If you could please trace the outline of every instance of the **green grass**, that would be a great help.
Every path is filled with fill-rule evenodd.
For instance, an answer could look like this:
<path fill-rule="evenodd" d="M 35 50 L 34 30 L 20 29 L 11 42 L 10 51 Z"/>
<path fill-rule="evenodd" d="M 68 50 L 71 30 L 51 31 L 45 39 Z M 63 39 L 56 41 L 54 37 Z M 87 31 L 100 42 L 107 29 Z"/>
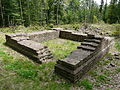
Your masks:
<path fill-rule="evenodd" d="M 96 77 L 98 75 L 96 71 L 90 71 L 89 74 L 94 77 Z"/>
<path fill-rule="evenodd" d="M 0 33 L 0 90 L 77 90 L 82 88 L 83 86 L 85 90 L 90 90 L 94 89 L 94 83 L 99 87 L 99 85 L 110 84 L 107 82 L 111 82 L 112 78 L 109 77 L 112 71 L 110 72 L 105 69 L 102 71 L 101 72 L 101 67 L 105 65 L 109 65 L 110 61 L 114 61 L 116 60 L 112 60 L 108 61 L 109 60 L 101 61 L 100 64 L 102 65 L 96 66 L 99 68 L 96 68 L 90 72 L 87 76 L 90 76 L 88 77 L 86 77 L 85 75 L 85 79 L 83 79 L 74 84 L 72 84 L 68 82 L 54 73 L 54 67 L 56 63 L 57 62 L 53 61 L 47 63 L 41 64 L 42 65 L 33 62 L 27 58 L 26 57 L 22 57 L 21 54 L 17 53 L 13 50 L 4 46 L 5 41 L 5 37 L 3 36 L 7 33 L 18 32 L 30 32 L 37 31 L 42 27 L 29 27 L 25 28 L 25 27 L 20 26 L 16 28 L 16 31 L 14 31 L 14 28 L 0 28 L 0 31 L 2 31 L 2 33 Z M 62 59 L 64 58 L 71 53 L 71 51 L 75 50 L 76 48 L 76 47 L 81 43 L 72 41 L 60 39 L 54 39 L 56 40 L 51 40 L 43 43 L 49 47 L 53 54 L 56 59 Z M 110 25 L 104 25 L 102 26 L 106 28 L 106 32 L 112 28 L 114 28 L 114 26 Z M 60 26 L 67 29 L 70 28 L 76 28 L 72 26 L 74 25 L 62 25 Z M 119 49 L 119 43 L 116 42 L 115 48 L 116 47 L 118 51 Z M 118 73 L 120 72 L 120 68 L 118 68 L 114 70 Z M 93 82 L 94 81 L 90 78 L 88 78 L 91 77 L 95 79 L 95 81 Z M 112 57 L 112 55 L 110 53 L 108 56 Z M 12 31 L 10 30 L 13 29 Z"/>
<path fill-rule="evenodd" d="M 120 40 L 116 40 L 115 45 L 116 48 L 119 52 L 120 50 Z"/>
<path fill-rule="evenodd" d="M 15 52 L 10 49 L 7 49 L 5 45 L 4 47 L 4 38 L 2 38 L 0 40 L 2 41 L 0 45 L 1 49 L 0 47 L 0 69 L 3 68 L 0 71 L 0 75 L 3 75 L 0 78 L 0 88 L 3 90 L 7 88 L 7 90 L 15 89 L 28 90 L 70 90 L 71 84 L 67 82 L 63 79 L 59 77 L 55 74 L 54 73 L 54 67 L 56 63 L 55 61 L 49 62 L 41 65 L 39 64 L 34 63 L 26 58 L 22 58 L 18 55 L 19 56 L 11 56 L 10 53 L 13 52 Z M 66 40 L 61 40 L 60 41 L 59 43 L 57 43 L 58 45 L 55 46 L 58 59 L 59 58 L 64 57 L 68 55 L 72 50 L 76 49 L 76 45 L 78 45 L 78 43 Z M 57 49 L 58 51 L 59 49 L 61 53 L 57 53 Z M 64 43 L 59 45 L 60 42 L 62 42 Z M 64 49 L 61 48 L 63 48 L 62 46 L 64 45 Z M 71 47 L 70 49 L 68 48 Z M 0 36 L 2 37 L 2 35 Z M 68 42 L 68 46 L 67 44 Z M 7 83 L 6 81 L 7 79 Z M 55 42 L 54 43 L 55 45 Z M 60 54 L 60 57 L 59 56 Z"/>
<path fill-rule="evenodd" d="M 80 82 L 79 81 L 79 86 L 84 86 L 86 90 L 92 90 L 93 89 L 93 85 L 90 81 L 86 79 L 87 80 L 84 80 Z"/>
<path fill-rule="evenodd" d="M 58 59 L 62 59 L 69 55 L 72 51 L 76 49 L 78 45 L 81 45 L 79 44 L 81 43 L 68 40 L 60 39 L 54 39 L 56 40 L 52 40 L 42 43 L 47 46 L 48 46 L 54 57 Z"/>
<path fill-rule="evenodd" d="M 120 68 L 118 68 L 115 70 L 119 73 L 120 72 Z"/>
<path fill-rule="evenodd" d="M 100 74 L 102 75 L 99 75 L 96 77 L 98 81 L 98 82 L 105 83 L 109 83 L 111 79 L 112 80 L 113 79 L 104 74 Z"/>

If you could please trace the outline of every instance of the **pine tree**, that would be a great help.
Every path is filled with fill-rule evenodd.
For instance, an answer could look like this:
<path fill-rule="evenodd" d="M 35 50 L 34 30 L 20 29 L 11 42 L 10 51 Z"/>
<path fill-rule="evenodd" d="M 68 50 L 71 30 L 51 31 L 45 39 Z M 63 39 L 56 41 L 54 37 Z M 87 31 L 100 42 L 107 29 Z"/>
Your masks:
<path fill-rule="evenodd" d="M 1 20 L 0 25 L 0 26 L 4 27 L 4 16 L 3 11 L 2 0 L 0 0 L 0 17 L 1 15 L 0 22 Z"/>
<path fill-rule="evenodd" d="M 119 24 L 120 22 L 120 0 L 118 1 L 117 10 L 117 18 Z"/>
<path fill-rule="evenodd" d="M 100 10 L 99 8 L 100 13 L 102 13 L 103 8 L 104 4 L 104 0 L 101 0 Z"/>
<path fill-rule="evenodd" d="M 106 1 L 106 3 L 104 7 L 103 14 L 103 20 L 106 24 L 107 22 L 107 0 Z"/>
<path fill-rule="evenodd" d="M 117 7 L 116 9 L 117 0 L 111 0 L 111 2 L 108 9 L 108 19 L 107 17 L 108 23 L 113 24 L 111 23 L 116 23 L 117 21 L 117 11 L 116 13 Z"/>

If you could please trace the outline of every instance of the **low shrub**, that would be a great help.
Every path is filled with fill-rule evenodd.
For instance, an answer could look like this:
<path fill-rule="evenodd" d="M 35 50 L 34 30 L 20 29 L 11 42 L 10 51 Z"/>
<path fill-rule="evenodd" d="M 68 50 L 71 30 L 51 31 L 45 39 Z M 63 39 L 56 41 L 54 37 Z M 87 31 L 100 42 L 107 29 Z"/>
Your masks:
<path fill-rule="evenodd" d="M 74 24 L 73 27 L 74 30 L 78 30 L 80 27 L 80 25 L 78 24 Z"/>

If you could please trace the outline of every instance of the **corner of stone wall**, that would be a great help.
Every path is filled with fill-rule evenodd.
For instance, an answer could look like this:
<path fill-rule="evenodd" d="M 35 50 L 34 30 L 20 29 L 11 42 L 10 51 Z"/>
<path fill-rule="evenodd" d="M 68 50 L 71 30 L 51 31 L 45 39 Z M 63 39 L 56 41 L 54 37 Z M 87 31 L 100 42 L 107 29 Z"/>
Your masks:
<path fill-rule="evenodd" d="M 47 62 L 53 60 L 53 58 L 52 54 L 48 49 L 48 47 L 43 45 L 38 42 L 31 40 L 30 35 L 32 36 L 33 35 L 35 38 L 36 36 L 38 37 L 37 40 L 41 39 L 40 40 L 42 39 L 37 36 L 44 36 L 42 37 L 45 38 L 41 40 L 44 41 L 42 40 L 46 41 L 45 40 L 53 39 L 59 37 L 59 32 L 55 31 L 45 31 L 43 32 L 30 33 L 32 34 L 23 33 L 8 34 L 4 35 L 6 36 L 6 45 L 7 45 L 19 52 L 27 56 L 28 56 L 28 58 L 32 59 L 40 63 Z M 48 37 L 48 38 L 45 37 L 49 36 Z"/>

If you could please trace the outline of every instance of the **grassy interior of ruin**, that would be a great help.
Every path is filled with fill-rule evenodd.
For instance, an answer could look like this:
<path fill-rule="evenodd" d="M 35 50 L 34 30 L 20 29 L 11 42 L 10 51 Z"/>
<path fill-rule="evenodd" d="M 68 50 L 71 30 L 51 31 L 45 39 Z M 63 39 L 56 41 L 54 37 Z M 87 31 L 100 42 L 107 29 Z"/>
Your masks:
<path fill-rule="evenodd" d="M 115 39 L 115 43 L 113 48 L 111 48 L 111 50 L 109 54 L 102 60 L 97 63 L 81 80 L 74 84 L 72 84 L 68 82 L 62 78 L 54 74 L 54 66 L 56 62 L 54 61 L 43 64 L 40 64 L 42 65 L 33 62 L 26 57 L 22 55 L 8 47 L 4 45 L 5 41 L 5 34 L 9 33 L 22 32 L 29 32 L 38 31 L 44 29 L 43 27 L 30 27 L 26 28 L 21 26 L 17 27 L 15 27 L 15 30 L 13 27 L 7 28 L 0 28 L 0 90 L 16 90 L 14 89 L 21 90 L 71 90 L 85 90 L 83 89 L 90 90 L 95 89 L 95 90 L 99 89 L 100 90 L 104 88 L 102 86 L 106 87 L 106 89 L 106 90 L 110 90 L 111 89 L 107 88 L 108 85 L 116 85 L 118 78 L 113 76 L 115 76 L 120 74 L 120 60 L 117 59 L 113 54 L 113 53 L 120 52 L 120 40 L 119 38 Z M 60 39 L 54 39 L 56 40 L 51 40 L 43 43 L 49 47 L 53 54 L 57 59 L 61 59 L 66 57 L 71 51 L 76 49 L 76 45 L 77 47 L 80 43 L 72 41 Z M 100 32 L 104 33 L 113 34 L 117 32 L 118 35 L 118 28 L 116 28 L 120 25 L 108 25 L 104 24 L 100 25 L 97 24 L 92 26 L 98 27 L 103 29 Z M 60 27 L 65 27 L 65 29 L 70 28 L 74 29 L 75 28 L 71 25 L 66 25 Z"/>
<path fill-rule="evenodd" d="M 50 40 L 42 43 L 47 46 L 48 46 L 49 50 L 52 52 L 53 56 L 57 59 L 63 59 L 69 55 L 72 51 L 77 49 L 77 46 L 81 45 L 80 44 L 80 42 L 70 41 L 72 40 L 58 39 L 53 39 L 55 40 Z"/>

